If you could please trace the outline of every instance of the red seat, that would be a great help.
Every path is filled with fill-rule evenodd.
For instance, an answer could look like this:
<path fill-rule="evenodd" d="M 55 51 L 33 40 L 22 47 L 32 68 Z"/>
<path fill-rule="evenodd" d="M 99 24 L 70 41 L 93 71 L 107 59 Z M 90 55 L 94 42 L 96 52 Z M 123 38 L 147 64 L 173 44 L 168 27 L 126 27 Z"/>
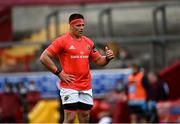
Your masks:
<path fill-rule="evenodd" d="M 28 111 L 30 112 L 34 106 L 38 103 L 39 100 L 41 100 L 41 96 L 40 92 L 36 91 L 31 91 L 27 93 L 27 97 L 28 107 Z"/>

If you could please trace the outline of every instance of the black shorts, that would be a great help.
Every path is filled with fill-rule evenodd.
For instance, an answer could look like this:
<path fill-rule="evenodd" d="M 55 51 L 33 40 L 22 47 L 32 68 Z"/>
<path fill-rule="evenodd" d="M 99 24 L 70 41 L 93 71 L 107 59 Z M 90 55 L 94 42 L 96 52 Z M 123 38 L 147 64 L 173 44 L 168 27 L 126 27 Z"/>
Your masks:
<path fill-rule="evenodd" d="M 129 106 L 130 113 L 139 114 L 146 114 L 147 110 L 147 109 L 140 105 L 133 105 Z"/>
<path fill-rule="evenodd" d="M 90 109 L 94 106 L 93 105 L 85 104 L 86 103 L 76 102 L 78 103 L 64 104 L 63 106 L 64 110 L 75 110 L 73 111 L 78 110 L 92 110 Z"/>

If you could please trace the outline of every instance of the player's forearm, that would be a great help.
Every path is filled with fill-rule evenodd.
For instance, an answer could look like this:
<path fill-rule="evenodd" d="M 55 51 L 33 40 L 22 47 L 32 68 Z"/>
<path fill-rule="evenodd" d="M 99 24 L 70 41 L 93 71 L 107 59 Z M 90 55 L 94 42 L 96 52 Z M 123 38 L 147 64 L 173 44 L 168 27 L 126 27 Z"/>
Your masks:
<path fill-rule="evenodd" d="M 47 55 L 47 53 L 43 52 L 40 58 L 41 63 L 50 71 L 53 73 L 55 72 L 53 71 L 55 71 L 57 67 L 56 66 L 52 60 L 50 56 Z"/>
<path fill-rule="evenodd" d="M 104 66 L 108 64 L 110 60 L 108 60 L 107 61 L 106 56 L 101 56 L 95 63 L 100 66 Z"/>
<path fill-rule="evenodd" d="M 110 60 L 114 58 L 114 56 L 113 51 L 106 46 L 105 49 L 105 51 L 106 55 L 104 56 L 100 56 L 100 59 L 99 57 L 97 61 L 94 62 L 98 65 L 103 66 L 107 65 L 110 61 Z"/>

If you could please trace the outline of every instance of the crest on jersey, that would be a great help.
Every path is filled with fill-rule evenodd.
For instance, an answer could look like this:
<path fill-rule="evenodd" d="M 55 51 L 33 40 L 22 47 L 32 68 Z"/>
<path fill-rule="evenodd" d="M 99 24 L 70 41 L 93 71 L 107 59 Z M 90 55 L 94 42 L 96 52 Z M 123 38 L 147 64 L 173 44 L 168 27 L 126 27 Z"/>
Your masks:
<path fill-rule="evenodd" d="M 86 45 L 87 50 L 90 50 L 90 45 Z"/>
<path fill-rule="evenodd" d="M 67 95 L 64 97 L 64 101 L 67 101 L 69 99 L 69 95 Z"/>

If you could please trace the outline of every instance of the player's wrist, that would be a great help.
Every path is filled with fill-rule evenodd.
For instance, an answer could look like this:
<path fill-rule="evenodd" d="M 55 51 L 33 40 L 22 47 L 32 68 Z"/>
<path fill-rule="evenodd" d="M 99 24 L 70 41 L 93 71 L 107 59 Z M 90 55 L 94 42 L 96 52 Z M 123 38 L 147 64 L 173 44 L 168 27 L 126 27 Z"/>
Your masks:
<path fill-rule="evenodd" d="M 57 68 L 56 68 L 53 73 L 57 76 L 59 76 L 59 75 L 61 72 L 61 70 Z"/>
<path fill-rule="evenodd" d="M 110 59 L 106 56 L 105 58 L 108 63 L 111 59 Z"/>

